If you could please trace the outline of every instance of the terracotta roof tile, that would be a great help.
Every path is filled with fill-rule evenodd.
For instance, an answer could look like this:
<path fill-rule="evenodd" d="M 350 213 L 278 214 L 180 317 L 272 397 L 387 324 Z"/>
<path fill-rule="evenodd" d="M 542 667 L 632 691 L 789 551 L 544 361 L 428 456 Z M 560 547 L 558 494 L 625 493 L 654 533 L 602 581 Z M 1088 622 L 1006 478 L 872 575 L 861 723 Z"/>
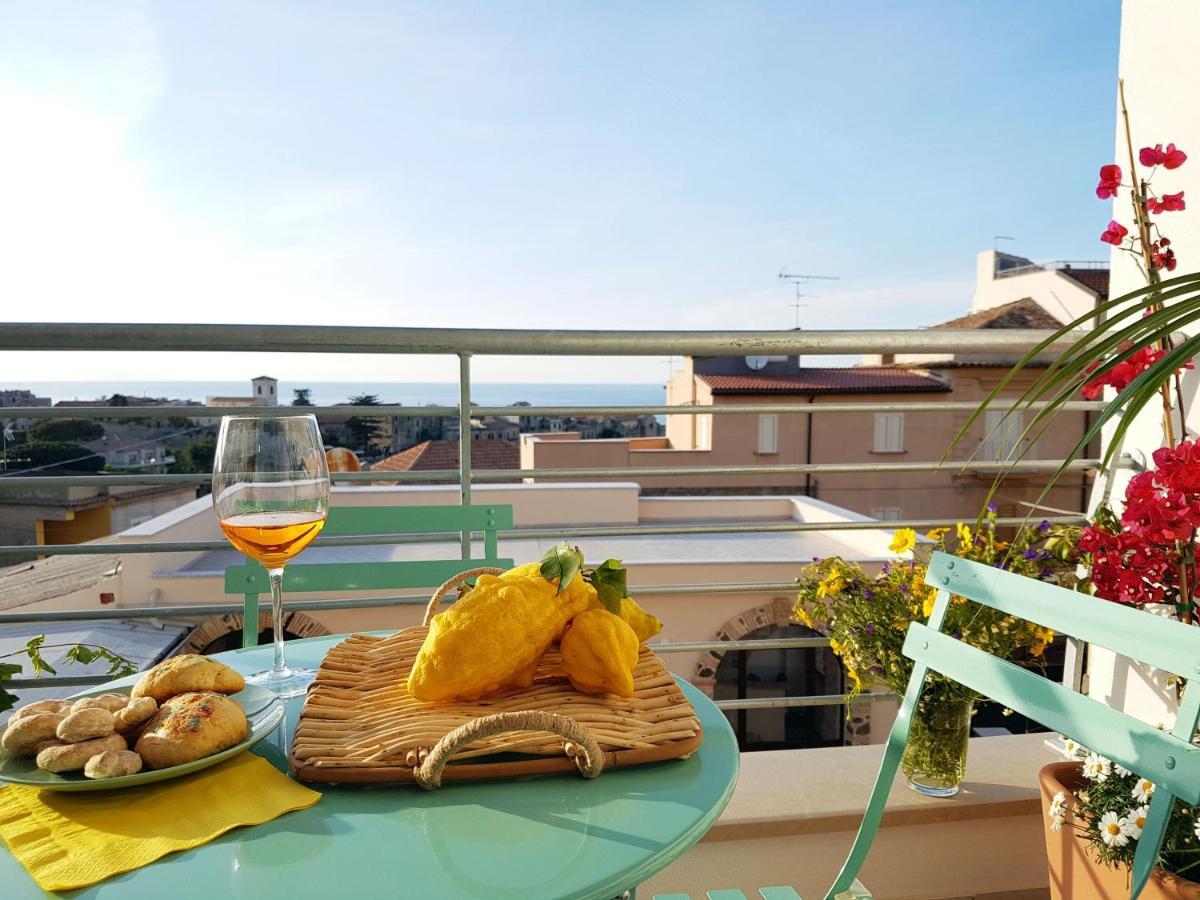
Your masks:
<path fill-rule="evenodd" d="M 936 329 L 960 330 L 965 329 L 998 329 L 1023 328 L 1056 330 L 1065 325 L 1030 297 L 1015 301 L 980 311 L 946 322 L 931 326 Z"/>
<path fill-rule="evenodd" d="M 457 440 L 435 440 L 423 442 L 372 465 L 371 470 L 400 471 L 448 470 L 457 469 L 459 464 L 458 444 Z M 499 439 L 480 439 L 472 442 L 471 463 L 473 469 L 520 469 L 520 452 L 517 444 Z"/>
<path fill-rule="evenodd" d="M 1083 269 L 1061 268 L 1056 271 L 1071 278 L 1098 294 L 1100 299 L 1107 299 L 1109 294 L 1110 270 L 1106 269 Z"/>
<path fill-rule="evenodd" d="M 853 368 L 801 368 L 791 375 L 724 375 L 702 374 L 698 377 L 709 385 L 714 395 L 900 393 L 950 392 L 951 387 L 940 379 L 918 372 L 888 367 L 857 367 Z"/>

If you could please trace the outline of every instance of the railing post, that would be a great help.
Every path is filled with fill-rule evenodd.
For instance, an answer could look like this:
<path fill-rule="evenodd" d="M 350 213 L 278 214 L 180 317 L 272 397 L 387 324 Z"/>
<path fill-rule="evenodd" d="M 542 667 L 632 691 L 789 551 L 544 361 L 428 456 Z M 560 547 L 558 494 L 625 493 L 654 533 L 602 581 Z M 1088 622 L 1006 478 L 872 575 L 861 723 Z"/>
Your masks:
<path fill-rule="evenodd" d="M 470 353 L 462 351 L 459 355 L 459 383 L 460 391 L 458 417 L 459 421 L 459 474 L 461 503 L 465 506 L 469 505 L 471 500 L 471 451 L 472 447 L 471 420 L 471 396 Z M 468 530 L 461 533 L 461 559 L 470 559 L 472 554 L 472 533 Z"/>

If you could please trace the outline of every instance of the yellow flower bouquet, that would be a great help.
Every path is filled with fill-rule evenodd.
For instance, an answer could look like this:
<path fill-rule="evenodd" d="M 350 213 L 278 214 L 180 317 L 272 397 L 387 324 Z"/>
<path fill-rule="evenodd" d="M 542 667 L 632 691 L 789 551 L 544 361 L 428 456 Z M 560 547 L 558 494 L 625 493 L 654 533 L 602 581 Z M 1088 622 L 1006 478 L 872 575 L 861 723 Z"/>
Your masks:
<path fill-rule="evenodd" d="M 861 566 L 834 556 L 808 564 L 799 578 L 795 620 L 830 638 L 830 647 L 840 657 L 849 679 L 851 699 L 870 687 L 881 686 L 903 695 L 912 671 L 912 662 L 901 653 L 909 623 L 927 620 L 938 592 L 925 584 L 927 555 L 935 549 L 947 551 L 952 547 L 957 555 L 1038 579 L 1074 588 L 1079 527 L 1052 526 L 1047 522 L 1020 528 L 1010 542 L 997 538 L 995 508 L 990 508 L 977 528 L 959 522 L 955 529 L 935 528 L 920 543 L 912 529 L 898 529 L 890 549 L 911 558 L 884 563 L 875 576 Z M 953 681 L 931 673 L 918 708 L 903 766 L 914 788 L 941 796 L 952 795 L 961 779 L 970 719 L 978 695 Z M 1006 659 L 1038 661 L 1054 635 L 1048 629 L 954 596 L 943 629 L 952 636 Z"/>

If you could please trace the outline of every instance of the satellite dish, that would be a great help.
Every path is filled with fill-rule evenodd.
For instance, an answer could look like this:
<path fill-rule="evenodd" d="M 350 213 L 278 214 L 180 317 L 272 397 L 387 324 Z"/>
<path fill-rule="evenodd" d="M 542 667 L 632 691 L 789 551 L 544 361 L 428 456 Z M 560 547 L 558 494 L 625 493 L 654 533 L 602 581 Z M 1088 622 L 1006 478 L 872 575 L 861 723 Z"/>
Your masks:
<path fill-rule="evenodd" d="M 745 359 L 746 365 L 753 370 L 761 370 L 768 364 L 769 358 L 765 356 L 747 356 Z"/>

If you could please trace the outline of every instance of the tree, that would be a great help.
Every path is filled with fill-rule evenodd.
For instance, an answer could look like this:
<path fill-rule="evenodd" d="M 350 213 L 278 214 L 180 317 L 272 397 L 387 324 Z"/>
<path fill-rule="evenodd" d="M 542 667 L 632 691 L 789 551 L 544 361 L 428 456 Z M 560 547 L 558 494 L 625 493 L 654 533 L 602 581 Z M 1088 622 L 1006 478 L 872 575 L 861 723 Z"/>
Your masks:
<path fill-rule="evenodd" d="M 293 399 L 291 403 L 292 407 L 309 407 L 314 406 L 311 400 L 311 389 L 304 388 L 302 389 L 293 389 Z"/>
<path fill-rule="evenodd" d="M 352 436 L 354 445 L 351 449 L 369 452 L 374 441 L 388 437 L 384 420 L 377 418 L 369 418 L 353 416 L 346 421 L 346 427 Z M 350 397 L 347 404 L 354 406 L 377 406 L 382 405 L 377 395 L 364 394 Z"/>
<path fill-rule="evenodd" d="M 21 457 L 29 461 L 22 463 L 22 468 L 37 468 L 46 470 L 48 475 L 68 471 L 95 472 L 103 468 L 105 464 L 104 458 L 77 444 L 61 441 L 44 441 L 34 440 L 21 445 L 17 449 Z"/>
<path fill-rule="evenodd" d="M 29 431 L 29 439 L 38 441 L 55 442 L 72 442 L 81 443 L 100 439 L 104 434 L 104 427 L 98 422 L 82 419 L 48 419 L 38 423 Z"/>
<path fill-rule="evenodd" d="M 211 473 L 215 457 L 216 439 L 213 435 L 206 435 L 182 447 L 170 451 L 175 458 L 175 463 L 171 465 L 168 471 L 172 473 Z"/>
<path fill-rule="evenodd" d="M 109 405 L 115 407 L 125 407 L 129 406 L 129 400 L 127 396 L 120 394 L 113 394 L 108 399 Z"/>

